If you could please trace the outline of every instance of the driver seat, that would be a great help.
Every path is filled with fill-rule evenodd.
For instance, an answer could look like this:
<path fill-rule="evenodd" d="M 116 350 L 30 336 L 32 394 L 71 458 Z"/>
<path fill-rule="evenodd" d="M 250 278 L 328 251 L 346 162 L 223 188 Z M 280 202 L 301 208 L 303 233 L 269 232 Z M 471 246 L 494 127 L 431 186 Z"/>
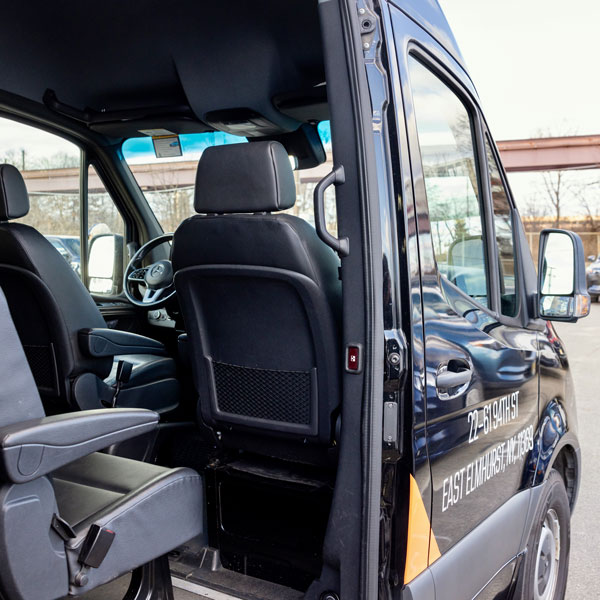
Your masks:
<path fill-rule="evenodd" d="M 105 321 L 89 293 L 73 270 L 47 239 L 34 228 L 24 224 L 11 222 L 28 214 L 30 205 L 25 183 L 18 169 L 8 163 L 0 166 L 0 285 L 4 291 L 21 341 L 47 414 L 56 414 L 76 410 L 101 408 L 112 402 L 116 388 L 115 376 L 117 364 L 121 359 L 133 365 L 129 382 L 123 384 L 118 395 L 118 406 L 126 408 L 148 408 L 163 414 L 177 407 L 180 393 L 175 361 L 169 357 L 161 343 L 146 337 L 122 331 L 108 329 Z"/>
<path fill-rule="evenodd" d="M 195 192 L 195 208 L 198 214 L 184 221 L 175 232 L 172 258 L 177 292 L 188 334 L 193 375 L 199 398 L 199 415 L 227 447 L 295 461 L 321 464 L 334 444 L 340 399 L 340 352 L 341 282 L 338 274 L 339 260 L 333 251 L 320 240 L 314 228 L 301 218 L 279 212 L 294 206 L 296 195 L 294 177 L 286 150 L 278 141 L 258 141 L 206 148 L 198 164 Z"/>

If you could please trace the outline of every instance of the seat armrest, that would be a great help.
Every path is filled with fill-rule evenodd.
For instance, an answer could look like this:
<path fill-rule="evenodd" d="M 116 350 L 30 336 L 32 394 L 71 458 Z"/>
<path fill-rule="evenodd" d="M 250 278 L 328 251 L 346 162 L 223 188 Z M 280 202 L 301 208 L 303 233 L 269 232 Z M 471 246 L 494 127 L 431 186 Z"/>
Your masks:
<path fill-rule="evenodd" d="M 151 431 L 156 428 L 159 418 L 157 413 L 143 409 L 98 409 L 33 419 L 0 428 L 0 476 L 13 483 L 23 483 L 38 478 L 78 459 L 116 443 Z"/>
<path fill-rule="evenodd" d="M 87 355 L 91 357 L 105 357 L 130 354 L 151 354 L 165 356 L 167 355 L 164 345 L 160 342 L 148 337 L 124 331 L 105 328 L 92 328 L 79 330 L 79 344 L 82 351 Z"/>

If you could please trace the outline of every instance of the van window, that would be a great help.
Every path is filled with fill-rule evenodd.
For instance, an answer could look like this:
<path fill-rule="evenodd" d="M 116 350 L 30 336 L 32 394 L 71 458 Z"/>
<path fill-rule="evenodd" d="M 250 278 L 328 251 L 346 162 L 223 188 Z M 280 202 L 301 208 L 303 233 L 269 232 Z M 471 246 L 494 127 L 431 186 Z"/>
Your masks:
<path fill-rule="evenodd" d="M 125 242 L 125 222 L 108 192 L 102 180 L 93 165 L 88 166 L 88 243 L 91 247 L 93 240 L 98 236 L 109 234 L 117 234 L 117 239 L 123 246 Z M 122 279 L 118 278 L 105 280 L 91 276 L 89 272 L 88 289 L 95 295 L 106 295 L 122 292 Z M 105 256 L 104 260 L 108 266 L 110 273 L 112 270 L 113 256 Z M 124 250 L 122 254 L 124 263 L 127 255 Z M 90 265 L 94 264 L 90 260 Z M 126 264 L 120 266 L 124 268 Z"/>
<path fill-rule="evenodd" d="M 125 236 L 125 223 L 93 167 L 89 165 L 88 176 L 87 219 L 87 235 L 81 238 L 83 205 L 80 184 L 82 164 L 82 155 L 80 147 L 69 141 L 41 129 L 5 118 L 0 118 L 0 163 L 9 163 L 18 168 L 24 179 L 30 202 L 29 213 L 16 221 L 33 227 L 45 236 L 78 276 L 82 277 L 82 259 L 84 246 L 96 235 L 114 233 Z"/>
<path fill-rule="evenodd" d="M 499 254 L 498 258 L 500 275 L 501 313 L 510 317 L 516 316 L 518 312 L 517 277 L 517 265 L 514 247 L 514 236 L 510 203 L 501 177 L 499 168 L 489 140 L 486 135 L 485 142 L 493 208 L 496 241 Z"/>
<path fill-rule="evenodd" d="M 32 226 L 45 236 L 61 255 L 77 275 L 81 277 L 80 202 L 80 184 L 81 152 L 78 146 L 60 137 L 31 126 L 0 117 L 0 163 L 9 163 L 18 168 L 23 176 L 30 200 L 29 214 L 15 221 Z"/>
<path fill-rule="evenodd" d="M 441 274 L 464 292 L 484 306 L 488 306 L 488 277 L 485 255 L 485 242 L 480 193 L 474 147 L 474 137 L 471 119 L 464 105 L 454 92 L 435 75 L 414 58 L 410 56 L 409 63 L 414 105 L 432 235 L 437 263 Z"/>

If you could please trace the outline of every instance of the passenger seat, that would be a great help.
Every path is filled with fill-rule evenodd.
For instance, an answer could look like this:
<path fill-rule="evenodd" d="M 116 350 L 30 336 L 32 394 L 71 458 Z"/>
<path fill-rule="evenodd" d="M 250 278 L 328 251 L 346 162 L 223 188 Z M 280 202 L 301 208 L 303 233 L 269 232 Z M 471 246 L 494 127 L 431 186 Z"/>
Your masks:
<path fill-rule="evenodd" d="M 14 221 L 27 215 L 30 208 L 28 193 L 23 178 L 17 169 L 9 164 L 0 164 L 0 284 L 11 308 L 13 320 L 46 411 L 53 414 L 82 409 L 98 408 L 110 403 L 115 393 L 113 374 L 120 360 L 133 363 L 130 380 L 122 386 L 118 400 L 120 406 L 130 408 L 148 408 L 163 414 L 175 409 L 179 404 L 180 390 L 175 363 L 161 343 L 149 338 L 124 331 L 108 329 L 105 321 L 90 294 L 73 270 L 44 236 L 33 227 Z"/>
<path fill-rule="evenodd" d="M 141 409 L 100 409 L 46 417 L 37 389 L 11 318 L 4 294 L 0 289 L 0 338 L 2 342 L 0 365 L 0 518 L 0 597 L 12 600 L 54 600 L 67 595 L 78 596 L 158 558 L 205 531 L 203 510 L 204 496 L 202 480 L 196 472 L 188 468 L 170 469 L 96 452 L 108 446 L 153 430 L 158 424 L 158 413 Z"/>

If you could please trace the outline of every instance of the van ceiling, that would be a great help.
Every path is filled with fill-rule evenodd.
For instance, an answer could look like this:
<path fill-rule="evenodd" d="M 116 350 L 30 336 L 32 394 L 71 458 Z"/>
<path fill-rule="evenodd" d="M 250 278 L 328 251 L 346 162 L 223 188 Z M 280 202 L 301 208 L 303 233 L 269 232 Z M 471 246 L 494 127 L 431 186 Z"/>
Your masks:
<path fill-rule="evenodd" d="M 298 93 L 301 97 L 325 80 L 316 0 L 224 0 L 213 2 L 193 0 L 138 0 L 131 2 L 108 0 L 92 3 L 79 0 L 52 1 L 5 2 L 0 23 L 0 89 L 40 102 L 46 89 L 52 89 L 61 102 L 81 110 L 87 108 L 108 111 L 188 104 L 200 121 L 207 112 L 236 108 L 249 108 L 268 118 L 284 131 L 295 130 L 299 121 L 276 110 L 271 100 L 274 96 Z M 132 123 L 121 123 L 111 134 L 132 135 L 137 127 Z M 198 130 L 207 130 L 206 126 L 198 122 Z M 310 108 L 302 120 L 310 119 Z"/>

